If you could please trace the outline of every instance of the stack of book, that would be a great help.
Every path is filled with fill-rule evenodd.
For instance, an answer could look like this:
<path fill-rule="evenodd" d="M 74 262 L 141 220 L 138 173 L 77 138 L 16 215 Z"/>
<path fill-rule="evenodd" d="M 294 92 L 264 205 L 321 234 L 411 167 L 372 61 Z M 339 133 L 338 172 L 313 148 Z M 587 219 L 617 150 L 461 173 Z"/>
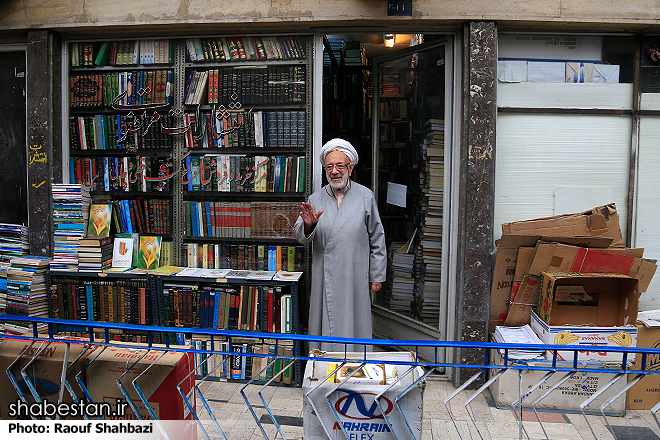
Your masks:
<path fill-rule="evenodd" d="M 51 258 L 36 256 L 22 256 L 12 258 L 10 267 L 7 273 L 7 291 L 6 314 L 10 315 L 48 318 L 49 314 L 48 305 L 48 297 L 46 289 L 46 281 L 45 277 Z M 32 327 L 30 323 L 15 321 L 7 321 L 4 329 L 17 333 L 26 333 L 31 331 Z M 37 328 L 43 328 L 47 324 L 40 323 Z"/>
<path fill-rule="evenodd" d="M 411 309 L 411 304 L 414 300 L 415 283 L 414 272 L 414 267 L 415 253 L 411 252 L 412 248 L 411 244 L 414 238 L 414 234 L 407 244 L 393 242 L 389 254 L 390 261 L 388 274 L 391 281 L 391 294 L 389 297 L 389 307 L 394 311 L 408 315 L 410 315 Z"/>
<path fill-rule="evenodd" d="M 361 42 L 357 41 L 350 41 L 345 43 L 344 65 L 349 66 L 359 66 L 366 65 L 367 61 L 364 46 Z"/>
<path fill-rule="evenodd" d="M 0 223 L 0 314 L 4 314 L 6 305 L 7 291 L 7 272 L 10 266 L 11 257 L 25 255 L 29 250 L 29 240 L 27 227 L 21 225 L 13 224 Z"/>
<path fill-rule="evenodd" d="M 54 233 L 54 255 L 50 266 L 50 270 L 71 271 L 76 271 L 78 263 L 78 241 L 85 236 L 89 217 L 90 193 L 89 187 L 79 184 L 53 184 L 53 211 Z"/>
<path fill-rule="evenodd" d="M 78 256 L 78 272 L 84 272 L 99 273 L 111 266 L 113 250 L 113 237 L 87 237 L 79 241 Z"/>
<path fill-rule="evenodd" d="M 439 313 L 441 276 L 442 250 L 444 175 L 444 121 L 439 119 L 429 119 L 424 125 L 426 136 L 422 144 L 423 161 L 426 169 L 426 175 L 423 179 L 422 224 L 420 245 L 421 251 L 420 280 L 417 287 L 416 296 L 417 309 L 423 321 L 433 325 L 437 325 Z"/>
<path fill-rule="evenodd" d="M 29 245 L 28 228 L 22 225 L 14 224 L 0 223 L 0 259 L 8 259 L 8 257 L 14 255 L 19 256 L 27 254 L 29 250 Z"/>
<path fill-rule="evenodd" d="M 327 40 L 331 49 L 329 53 L 326 46 L 324 46 L 324 54 L 323 52 L 324 60 L 324 66 L 329 66 L 332 64 L 330 52 L 338 64 L 340 62 L 344 52 L 345 44 L 343 39 L 330 36 L 327 36 Z"/>

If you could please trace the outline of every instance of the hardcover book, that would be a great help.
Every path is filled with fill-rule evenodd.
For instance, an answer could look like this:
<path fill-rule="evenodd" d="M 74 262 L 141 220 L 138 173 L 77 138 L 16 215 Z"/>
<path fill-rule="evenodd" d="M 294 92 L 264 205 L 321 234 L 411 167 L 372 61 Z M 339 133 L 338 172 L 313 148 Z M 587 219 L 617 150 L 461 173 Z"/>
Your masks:
<path fill-rule="evenodd" d="M 112 204 L 91 204 L 90 209 L 88 231 L 88 236 L 101 237 L 107 237 L 110 233 L 110 226 L 112 215 Z"/>

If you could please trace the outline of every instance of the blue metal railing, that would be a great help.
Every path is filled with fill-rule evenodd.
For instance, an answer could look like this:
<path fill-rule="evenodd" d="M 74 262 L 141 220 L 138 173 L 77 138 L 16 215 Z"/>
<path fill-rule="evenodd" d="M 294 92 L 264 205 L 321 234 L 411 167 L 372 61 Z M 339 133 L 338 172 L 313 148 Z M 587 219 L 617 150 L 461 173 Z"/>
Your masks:
<path fill-rule="evenodd" d="M 231 356 L 258 358 L 269 358 L 264 370 L 278 360 L 292 360 L 286 368 L 294 369 L 296 384 L 300 386 L 303 375 L 299 368 L 303 361 L 318 360 L 320 354 L 323 362 L 336 362 L 337 366 L 330 376 L 347 362 L 365 364 L 375 363 L 401 366 L 404 372 L 396 381 L 402 380 L 420 366 L 424 373 L 416 375 L 400 390 L 396 402 L 434 371 L 447 368 L 468 368 L 477 371 L 443 401 L 455 425 L 450 403 L 456 396 L 467 391 L 471 385 L 480 385 L 463 404 L 470 418 L 477 423 L 469 409 L 470 403 L 509 370 L 546 372 L 544 376 L 519 394 L 518 399 L 509 406 L 513 409 L 522 411 L 523 401 L 545 385 L 547 389 L 535 398 L 531 406 L 540 422 L 535 406 L 577 373 L 604 373 L 614 375 L 607 384 L 590 395 L 580 406 L 580 411 L 586 416 L 585 408 L 609 391 L 617 381 L 625 382 L 599 408 L 613 434 L 604 410 L 647 375 L 659 375 L 660 370 L 652 369 L 654 361 L 660 358 L 660 348 L 626 347 L 597 347 L 598 352 L 621 354 L 621 360 L 605 364 L 579 361 L 577 353 L 585 351 L 585 346 L 517 344 L 488 342 L 410 340 L 358 339 L 229 330 L 150 326 L 130 324 L 0 315 L 0 321 L 20 321 L 28 324 L 28 332 L 22 335 L 5 334 L 4 338 L 29 340 L 31 346 L 38 342 L 61 342 L 106 348 L 111 346 L 160 352 L 164 354 L 169 351 L 200 354 L 202 358 L 191 372 L 203 382 L 211 378 L 213 371 L 201 376 L 201 364 L 214 355 L 222 355 L 223 362 Z M 294 343 L 291 355 L 260 353 L 232 352 L 232 341 L 238 338 L 267 339 L 275 341 L 275 345 Z M 277 376 L 264 381 L 256 381 L 258 376 L 241 382 L 246 383 L 241 389 L 242 396 L 264 437 L 269 438 L 245 392 L 246 388 L 255 384 L 260 387 L 258 394 L 280 436 L 286 438 L 261 391 L 274 382 Z M 206 337 L 210 342 L 206 349 L 170 344 L 154 344 L 156 333 L 167 334 L 190 334 Z M 313 341 L 364 347 L 361 352 L 302 353 L 302 345 Z M 466 349 L 483 350 L 483 362 L 459 363 L 442 358 L 448 349 Z M 510 358 L 510 350 L 551 350 L 553 354 L 549 360 L 528 362 Z M 409 359 L 384 359 L 370 349 L 373 345 L 385 350 L 390 347 L 394 351 L 404 348 L 413 354 Z M 112 338 L 111 330 L 146 335 L 146 342 L 125 344 Z M 202 391 L 197 383 L 195 387 L 198 401 L 209 415 L 216 429 L 225 440 L 225 435 Z M 195 402 L 191 402 L 181 388 L 182 380 L 178 388 L 179 394 L 199 425 L 199 429 L 206 438 L 210 438 L 195 409 Z M 56 326 L 84 328 L 83 337 L 69 337 L 56 334 Z M 403 435 L 418 439 L 402 408 L 397 405 L 397 409 L 402 415 L 407 427 Z M 139 420 L 142 418 L 128 396 L 128 391 L 118 377 L 117 383 Z M 66 379 L 66 373 L 73 363 L 62 370 L 62 382 L 75 401 L 76 397 Z M 148 410 L 148 402 L 137 381 L 139 376 L 131 382 Z M 421 358 L 418 351 L 422 347 L 433 349 L 433 359 Z M 557 360 L 558 352 L 574 352 L 573 361 Z M 80 377 L 81 369 L 76 377 L 87 399 L 92 400 Z M 13 384 L 22 400 L 26 401 L 25 392 L 14 379 Z M 166 439 L 167 433 L 151 410 L 150 414 Z M 549 379 L 555 374 L 561 374 L 559 381 L 551 385 Z M 632 362 L 639 353 L 642 361 L 632 369 Z M 30 385 L 29 377 L 23 376 L 32 395 L 38 399 Z M 376 397 L 375 403 L 379 406 L 384 391 Z M 219 343 L 224 340 L 230 341 L 227 350 Z M 393 422 L 384 415 L 386 421 L 394 433 Z M 660 407 L 659 403 L 651 410 L 654 417 Z M 304 393 L 305 399 L 317 390 L 313 389 Z M 520 416 L 520 433 L 524 432 L 524 427 Z M 491 359 L 491 353 L 498 353 L 498 359 Z M 327 403 L 332 407 L 329 398 L 332 390 L 326 396 Z M 94 361 L 97 352 L 83 369 Z M 329 427 L 322 427 L 330 437 Z M 319 388 L 326 380 L 318 380 Z M 342 428 L 342 432 L 348 440 L 349 436 Z M 333 409 L 335 418 L 339 420 L 337 412 Z M 628 382 L 628 374 L 633 379 Z"/>

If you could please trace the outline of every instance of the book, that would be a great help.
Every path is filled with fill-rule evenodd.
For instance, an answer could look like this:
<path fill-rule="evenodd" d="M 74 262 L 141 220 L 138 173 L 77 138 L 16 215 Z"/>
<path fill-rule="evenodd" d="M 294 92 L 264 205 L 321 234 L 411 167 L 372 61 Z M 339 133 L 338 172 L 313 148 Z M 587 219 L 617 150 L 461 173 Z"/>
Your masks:
<path fill-rule="evenodd" d="M 303 274 L 303 272 L 299 272 L 293 271 L 293 272 L 281 270 L 280 270 L 273 276 L 273 280 L 290 281 L 298 281 Z"/>
<path fill-rule="evenodd" d="M 116 237 L 114 240 L 114 244 L 112 258 L 112 268 L 128 268 L 132 267 L 133 255 L 133 244 L 134 246 L 133 238 L 128 238 Z"/>
<path fill-rule="evenodd" d="M 91 204 L 90 208 L 88 230 L 88 235 L 98 237 L 108 237 L 110 233 L 110 226 L 112 215 L 112 204 Z"/>
<path fill-rule="evenodd" d="M 162 237 L 158 236 L 139 236 L 138 262 L 137 267 L 139 269 L 155 269 L 159 267 L 160 251 Z"/>

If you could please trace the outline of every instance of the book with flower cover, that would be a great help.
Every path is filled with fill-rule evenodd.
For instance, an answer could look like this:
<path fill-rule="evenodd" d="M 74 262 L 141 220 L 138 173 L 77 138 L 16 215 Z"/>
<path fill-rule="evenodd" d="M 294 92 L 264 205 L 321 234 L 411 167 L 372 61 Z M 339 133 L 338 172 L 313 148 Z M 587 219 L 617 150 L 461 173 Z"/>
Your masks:
<path fill-rule="evenodd" d="M 155 269 L 159 267 L 160 251 L 162 237 L 158 236 L 140 236 L 139 240 L 138 262 L 137 269 Z"/>
<path fill-rule="evenodd" d="M 105 237 L 109 236 L 110 232 L 110 226 L 112 215 L 112 204 L 92 204 L 90 207 L 89 221 L 87 234 L 88 236 Z"/>

